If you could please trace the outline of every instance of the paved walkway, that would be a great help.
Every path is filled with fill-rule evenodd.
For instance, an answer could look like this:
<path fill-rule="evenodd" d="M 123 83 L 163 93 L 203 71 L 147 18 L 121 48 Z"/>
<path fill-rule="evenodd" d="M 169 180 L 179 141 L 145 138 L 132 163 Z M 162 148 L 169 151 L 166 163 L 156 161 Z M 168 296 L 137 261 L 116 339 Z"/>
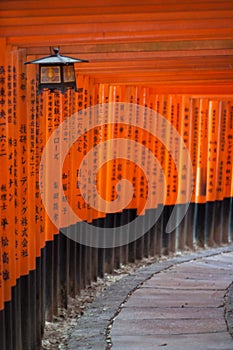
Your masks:
<path fill-rule="evenodd" d="M 233 280 L 233 246 L 224 248 L 212 249 L 158 262 L 146 267 L 138 269 L 135 273 L 125 277 L 111 286 L 93 302 L 85 313 L 78 321 L 77 326 L 71 335 L 67 350 L 83 349 L 104 350 L 108 342 L 108 349 L 119 350 L 154 350 L 158 349 L 175 350 L 233 350 L 233 340 L 228 331 L 224 315 L 226 311 L 226 297 L 227 289 Z M 230 309 L 229 318 L 233 326 L 233 313 Z M 233 308 L 233 299 L 232 304 L 229 309 Z"/>
<path fill-rule="evenodd" d="M 224 298 L 227 288 L 233 280 L 233 252 L 231 252 L 176 265 L 153 276 L 142 284 L 128 299 L 121 307 L 120 311 L 113 323 L 111 333 L 112 348 L 118 350 L 131 350 L 154 349 L 179 350 L 183 349 L 196 350 L 233 350 L 233 340 L 228 331 L 224 316 Z"/>

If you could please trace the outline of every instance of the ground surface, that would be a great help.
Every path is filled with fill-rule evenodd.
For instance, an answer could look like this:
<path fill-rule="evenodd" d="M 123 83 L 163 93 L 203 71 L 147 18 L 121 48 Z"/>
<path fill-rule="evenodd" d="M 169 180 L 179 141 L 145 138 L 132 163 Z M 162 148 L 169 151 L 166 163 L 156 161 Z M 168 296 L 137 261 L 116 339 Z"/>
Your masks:
<path fill-rule="evenodd" d="M 143 349 L 154 350 L 158 349 L 177 350 L 185 349 L 196 350 L 233 350 L 233 340 L 228 330 L 225 318 L 225 297 L 227 289 L 233 280 L 233 252 L 229 253 L 223 253 L 213 256 L 190 261 L 175 265 L 156 274 L 142 284 L 128 299 L 121 307 L 120 311 L 114 321 L 110 332 L 113 349 L 120 350 L 139 350 Z"/>
<path fill-rule="evenodd" d="M 47 325 L 47 334 L 44 341 L 44 349 L 64 349 L 68 350 L 83 349 L 103 350 L 112 348 L 118 350 L 161 349 L 174 350 L 178 349 L 203 350 L 233 350 L 233 341 L 228 332 L 233 332 L 233 285 L 228 288 L 233 280 L 233 246 L 199 251 L 172 258 L 162 258 L 157 261 L 146 261 L 123 268 L 115 272 L 114 276 L 106 275 L 104 280 L 99 280 L 75 300 L 71 300 L 69 311 L 62 310 L 55 323 Z"/>

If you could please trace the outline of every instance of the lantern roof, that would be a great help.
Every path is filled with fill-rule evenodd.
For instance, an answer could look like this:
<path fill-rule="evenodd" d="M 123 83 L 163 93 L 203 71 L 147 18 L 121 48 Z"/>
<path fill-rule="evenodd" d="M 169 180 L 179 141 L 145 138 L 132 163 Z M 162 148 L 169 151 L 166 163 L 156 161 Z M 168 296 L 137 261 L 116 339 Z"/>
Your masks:
<path fill-rule="evenodd" d="M 26 62 L 24 63 L 27 64 L 67 64 L 71 64 L 83 62 L 88 62 L 88 61 L 67 56 L 61 55 L 59 54 L 59 50 L 58 48 L 54 48 L 54 54 L 49 56 Z"/>

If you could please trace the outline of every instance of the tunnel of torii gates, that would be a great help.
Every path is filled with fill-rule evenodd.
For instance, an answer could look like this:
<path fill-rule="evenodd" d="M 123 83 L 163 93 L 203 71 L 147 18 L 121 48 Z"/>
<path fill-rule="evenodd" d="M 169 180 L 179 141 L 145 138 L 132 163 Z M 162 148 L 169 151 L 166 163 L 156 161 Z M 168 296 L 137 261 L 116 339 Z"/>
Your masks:
<path fill-rule="evenodd" d="M 132 213 L 133 218 L 144 216 L 149 212 L 156 216 L 156 211 L 163 206 L 161 232 L 157 234 L 154 253 L 171 252 L 182 249 L 227 244 L 232 241 L 233 145 L 233 3 L 229 1 L 219 2 L 211 1 L 190 3 L 170 0 L 165 4 L 159 1 L 146 1 L 143 5 L 138 1 L 119 2 L 110 1 L 107 5 L 99 0 L 93 4 L 90 0 L 81 5 L 71 0 L 68 5 L 58 0 L 55 9 L 53 1 L 40 1 L 39 5 L 32 1 L 1 1 L 0 42 L 0 287 L 0 310 L 10 303 L 19 280 L 37 269 L 37 263 L 47 245 L 56 238 L 63 227 L 70 228 L 83 222 L 99 227 L 107 219 L 109 227 L 120 226 L 116 222 L 125 212 Z M 38 94 L 38 66 L 24 63 L 50 54 L 50 47 L 60 47 L 61 54 L 89 61 L 75 64 L 76 90 L 69 89 L 64 93 L 46 90 Z M 180 209 L 174 212 L 173 222 L 183 208 L 187 209 L 186 215 L 170 234 L 165 233 L 166 224 L 174 207 Z M 52 138 L 54 146 L 43 159 L 42 154 Z M 131 193 L 131 197 L 124 207 L 121 202 Z M 54 132 L 64 125 L 61 133 L 56 138 Z M 75 215 L 70 219 L 66 216 L 70 208 Z M 187 159 L 187 153 L 190 157 L 191 167 Z M 79 244 L 85 242 L 76 237 Z M 49 168 L 53 176 L 46 173 Z M 121 139 L 129 140 L 128 144 Z"/>

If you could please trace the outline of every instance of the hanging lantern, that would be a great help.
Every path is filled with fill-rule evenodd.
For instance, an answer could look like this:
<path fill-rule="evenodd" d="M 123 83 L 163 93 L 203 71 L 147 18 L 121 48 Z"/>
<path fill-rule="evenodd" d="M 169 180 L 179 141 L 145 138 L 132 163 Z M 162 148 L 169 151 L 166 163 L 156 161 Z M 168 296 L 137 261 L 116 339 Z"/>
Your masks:
<path fill-rule="evenodd" d="M 59 54 L 59 48 L 53 48 L 54 54 L 49 56 L 38 59 L 31 61 L 25 62 L 24 64 L 39 64 L 39 74 L 38 89 L 38 93 L 41 93 L 44 89 L 48 89 L 51 91 L 59 90 L 63 93 L 69 88 L 77 90 L 76 83 L 75 72 L 74 67 L 74 63 L 88 62 L 88 61 L 65 56 Z"/>

